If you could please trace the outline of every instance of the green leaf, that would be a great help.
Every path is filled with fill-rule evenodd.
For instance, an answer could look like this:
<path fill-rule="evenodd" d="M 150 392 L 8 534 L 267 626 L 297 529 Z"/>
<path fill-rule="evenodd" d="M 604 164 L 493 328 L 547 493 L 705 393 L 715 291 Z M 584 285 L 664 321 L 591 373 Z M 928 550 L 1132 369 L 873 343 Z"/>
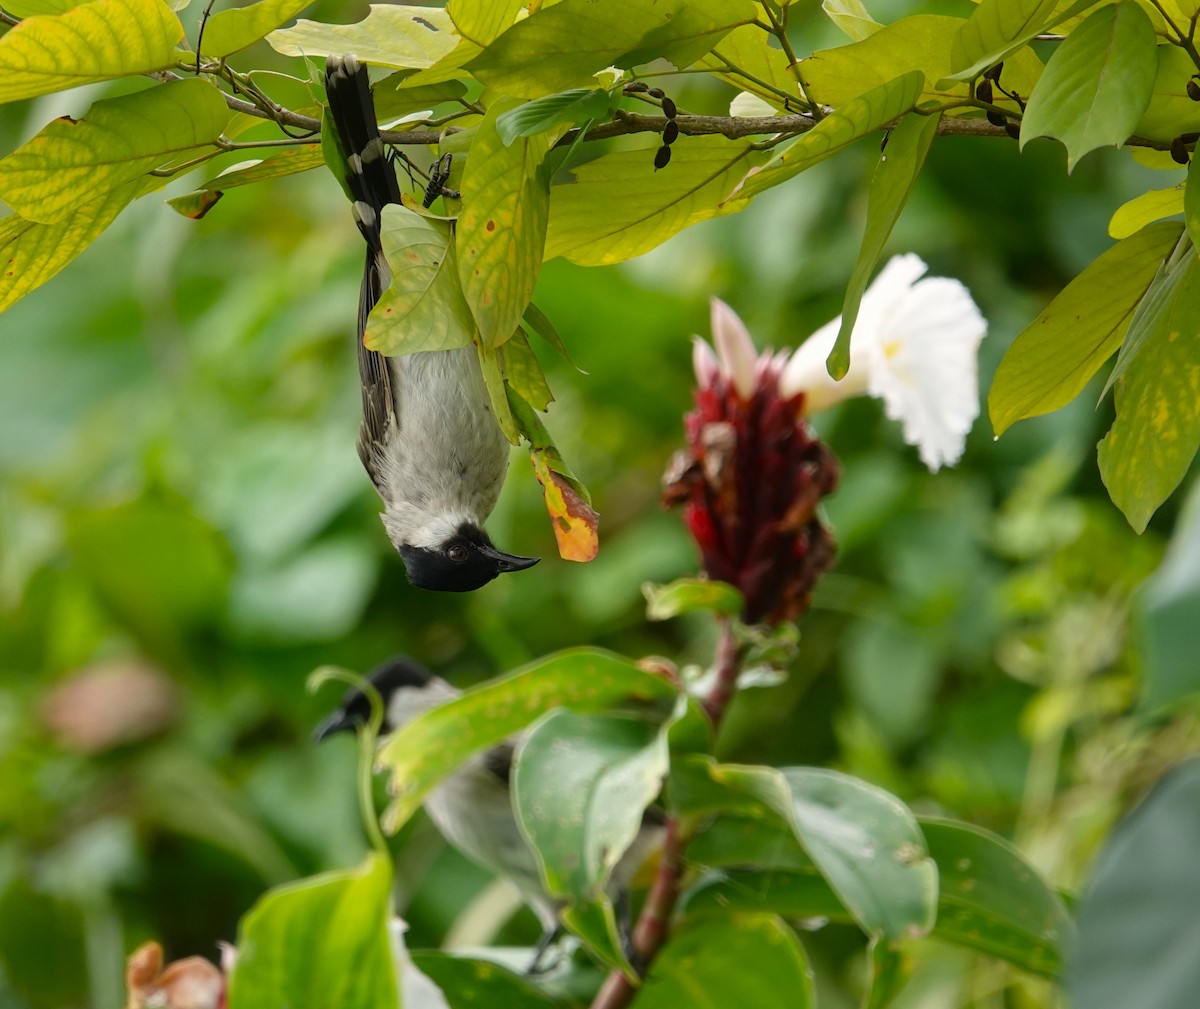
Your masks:
<path fill-rule="evenodd" d="M 1112 499 L 1138 533 L 1144 530 L 1152 514 L 1184 478 L 1200 444 L 1200 261 L 1190 250 L 1164 285 L 1164 295 L 1145 318 L 1140 346 L 1116 382 L 1116 421 L 1099 446 L 1100 473 Z M 1133 325 L 1126 346 L 1134 343 Z"/>
<path fill-rule="evenodd" d="M 801 96 L 796 81 L 791 74 L 787 57 L 781 49 L 770 45 L 771 36 L 755 25 L 739 25 L 719 41 L 711 53 L 705 55 L 698 61 L 697 66 L 711 69 L 713 75 L 734 87 L 751 92 L 781 110 L 786 107 L 780 92 L 794 100 L 786 104 L 789 111 L 798 111 L 801 107 Z M 725 71 L 726 66 L 736 67 L 746 75 Z"/>
<path fill-rule="evenodd" d="M 1200 103 L 1193 102 L 1187 93 L 1186 86 L 1196 68 L 1186 50 L 1172 45 L 1159 45 L 1156 50 L 1157 72 L 1149 105 L 1133 131 L 1136 135 L 1167 143 L 1180 134 L 1200 131 Z M 1167 162 L 1172 170 L 1178 170 L 1178 165 L 1168 157 Z M 1136 153 L 1145 154 L 1153 153 L 1141 147 Z"/>
<path fill-rule="evenodd" d="M 1014 52 L 1024 46 L 1052 23 L 1059 0 L 981 0 L 969 20 L 962 25 L 951 50 L 952 74 L 948 75 L 948 80 L 963 81 L 976 77 L 984 70 L 1008 58 Z"/>
<path fill-rule="evenodd" d="M 526 4 L 526 0 L 448 0 L 447 9 L 460 35 L 481 47 L 487 46 L 514 24 L 518 14 Z"/>
<path fill-rule="evenodd" d="M 548 219 L 548 188 L 541 166 L 556 137 L 552 133 L 520 138 L 507 146 L 497 130 L 497 117 L 512 105 L 501 100 L 492 103 L 472 143 L 461 181 L 462 209 L 455 230 L 455 245 L 460 286 L 476 322 L 483 348 L 497 348 L 514 334 L 530 302 L 543 259 Z"/>
<path fill-rule="evenodd" d="M 501 349 L 501 356 L 506 382 L 522 399 L 536 410 L 544 412 L 554 399 L 540 364 L 523 329 L 518 329 L 516 333 Z"/>
<path fill-rule="evenodd" d="M 738 589 L 728 583 L 700 578 L 682 578 L 666 585 L 644 584 L 642 590 L 647 602 L 647 619 L 654 621 L 667 620 L 682 614 L 697 612 L 714 612 L 732 616 L 740 614 L 744 607 L 744 598 Z"/>
<path fill-rule="evenodd" d="M 879 129 L 892 120 L 911 110 L 919 97 L 924 84 L 924 75 L 918 71 L 912 71 L 854 98 L 839 109 L 827 116 L 810 131 L 795 140 L 763 166 L 751 168 L 722 204 L 727 207 L 736 201 L 739 209 L 754 196 L 787 180 L 808 168 L 832 156 L 864 136 Z"/>
<path fill-rule="evenodd" d="M 0 196 L 21 216 L 40 223 L 55 224 L 65 219 L 81 204 L 135 180 L 172 154 L 214 144 L 232 115 L 217 89 L 203 80 L 191 79 L 167 83 L 137 93 L 95 102 L 84 119 L 59 118 L 0 163 Z"/>
<path fill-rule="evenodd" d="M 537 335 L 561 355 L 564 360 L 579 370 L 572 360 L 563 340 L 553 323 L 532 301 L 527 307 L 522 319 L 523 326 Z"/>
<path fill-rule="evenodd" d="M 725 788 L 735 812 L 744 815 L 752 799 L 785 821 L 837 896 L 868 935 L 881 934 L 893 940 L 926 934 L 934 924 L 937 895 L 937 871 L 927 852 L 923 836 L 912 813 L 898 798 L 861 780 L 833 771 L 805 768 L 774 769 L 762 767 L 710 764 L 707 770 L 714 786 L 706 797 L 693 783 L 692 809 L 698 797 L 720 809 L 720 789 Z M 672 767 L 670 802 L 678 802 L 677 785 L 680 779 Z"/>
<path fill-rule="evenodd" d="M 516 388 L 508 387 L 508 400 L 517 428 L 530 446 L 531 459 L 535 474 L 542 487 L 546 507 L 551 518 L 560 556 L 566 560 L 585 562 L 594 559 L 598 551 L 598 515 L 592 507 L 587 490 L 571 471 L 536 413 Z"/>
<path fill-rule="evenodd" d="M 69 217 L 54 225 L 39 224 L 12 213 L 0 221 L 0 312 L 29 292 L 53 277 L 98 237 L 128 203 L 151 188 L 157 188 L 165 180 L 156 180 L 152 187 L 143 180 L 136 180 L 79 205 Z"/>
<path fill-rule="evenodd" d="M 1056 410 L 1074 398 L 1121 343 L 1133 313 L 1183 229 L 1175 222 L 1152 224 L 1106 251 L 1070 283 L 1014 341 L 998 368 L 988 399 L 992 427 L 998 437 L 1016 421 Z"/>
<path fill-rule="evenodd" d="M 201 190 L 168 199 L 166 203 L 183 216 L 195 220 L 201 220 L 215 206 L 223 196 L 223 192 L 217 191 Z"/>
<path fill-rule="evenodd" d="M 685 922 L 655 959 L 634 1004 L 637 1009 L 728 1009 L 734 1005 L 761 1009 L 812 1009 L 815 1003 L 812 973 L 802 946 L 787 925 L 775 915 L 744 912 Z"/>
<path fill-rule="evenodd" d="M 545 7 L 511 27 L 466 66 L 485 87 L 513 97 L 531 99 L 562 90 L 594 84 L 593 75 L 611 65 L 625 69 L 656 59 L 665 59 L 683 68 L 698 60 L 735 26 L 751 22 L 756 14 L 751 0 L 664 0 L 650 5 L 640 0 L 565 0 Z"/>
<path fill-rule="evenodd" d="M 1069 173 L 1085 154 L 1101 146 L 1121 144 L 1131 135 L 1148 106 L 1157 72 L 1154 29 L 1148 16 L 1134 0 L 1123 0 L 1094 12 L 1058 46 L 1030 97 L 1020 130 L 1020 148 L 1040 135 L 1059 139 L 1067 148 Z"/>
<path fill-rule="evenodd" d="M 453 246 L 453 230 L 449 223 L 397 205 L 389 205 L 383 209 L 381 234 L 385 256 L 391 269 L 393 278 L 369 316 L 364 338 L 366 347 L 390 356 L 397 356 L 421 351 L 446 350 L 471 345 L 475 335 L 475 324 L 459 284 Z"/>
<path fill-rule="evenodd" d="M 1079 933 L 1068 968 L 1065 986 L 1071 1005 L 1088 1009 L 1179 1009 L 1193 1004 L 1200 985 L 1200 957 L 1196 956 L 1199 929 L 1195 908 L 1200 905 L 1200 875 L 1195 872 L 1196 851 L 1200 850 L 1200 762 L 1190 761 L 1173 770 L 1113 833 L 1097 861 L 1078 909 Z"/>
<path fill-rule="evenodd" d="M 459 40 L 449 16 L 443 9 L 429 7 L 375 4 L 370 6 L 368 15 L 361 21 L 350 25 L 330 25 L 302 19 L 291 28 L 274 31 L 267 36 L 268 43 L 282 55 L 316 57 L 339 56 L 353 51 L 362 63 L 401 68 L 428 68 L 454 49 Z"/>
<path fill-rule="evenodd" d="M 511 145 L 516 139 L 545 132 L 561 125 L 581 125 L 593 120 L 606 117 L 610 110 L 610 95 L 604 89 L 571 89 L 522 104 L 503 113 L 496 119 L 496 130 L 505 146 Z"/>
<path fill-rule="evenodd" d="M 510 404 L 512 391 L 506 382 L 501 357 L 501 348 L 486 348 L 477 340 L 475 344 L 482 374 L 489 397 L 489 401 L 498 425 L 508 441 L 514 445 L 519 444 L 521 432 Z"/>
<path fill-rule="evenodd" d="M 463 81 L 454 80 L 422 86 L 406 87 L 406 82 L 412 75 L 412 71 L 398 71 L 376 83 L 372 89 L 376 115 L 382 123 L 414 112 L 434 108 L 443 103 L 456 101 L 466 95 L 467 87 Z"/>
<path fill-rule="evenodd" d="M 746 172 L 747 166 L 766 159 L 747 142 L 734 142 L 718 136 L 680 137 L 672 148 L 675 154 L 667 170 L 653 172 L 654 147 L 648 146 L 606 154 L 565 174 L 565 181 L 553 186 L 545 258 L 561 256 L 579 265 L 607 265 L 620 262 L 651 250 L 688 226 L 741 208 L 721 206 L 721 201 Z M 596 212 L 597 207 L 606 208 L 602 214 Z"/>
<path fill-rule="evenodd" d="M 1200 691 L 1200 665 L 1195 661 L 1200 652 L 1200 629 L 1193 617 L 1200 611 L 1200 482 L 1193 482 L 1187 501 L 1181 510 L 1171 543 L 1160 567 L 1140 588 L 1136 597 L 1134 615 L 1145 673 L 1142 704 L 1144 710 L 1154 712 Z"/>
<path fill-rule="evenodd" d="M 288 176 L 320 167 L 325 161 L 319 145 L 306 145 L 301 147 L 287 148 L 264 159 L 244 162 L 229 167 L 201 185 L 201 190 L 222 192 L 228 189 Z"/>
<path fill-rule="evenodd" d="M 282 1006 L 337 1006 L 341 1009 L 373 1009 L 400 1004 L 389 930 L 392 872 L 389 859 L 372 852 L 357 869 L 327 873 L 273 889 L 255 905 L 239 925 L 237 962 L 229 981 L 228 1009 L 263 1009 Z"/>
<path fill-rule="evenodd" d="M 624 701 L 651 702 L 668 711 L 677 694 L 666 680 L 645 671 L 624 658 L 596 649 L 580 648 L 554 654 L 503 678 L 469 690 L 460 698 L 416 718 L 391 737 L 380 753 L 379 763 L 391 772 L 395 799 L 386 816 L 389 830 L 398 829 L 419 807 L 428 791 L 471 755 L 528 726 L 552 708 L 564 707 L 583 712 L 606 710 Z"/>
<path fill-rule="evenodd" d="M 808 871 L 777 869 L 764 870 L 745 868 L 738 868 L 709 874 L 681 897 L 681 909 L 684 914 L 746 912 L 767 912 L 780 914 L 790 919 L 826 919 L 832 921 L 851 922 L 850 916 L 828 884 L 813 868 Z"/>
<path fill-rule="evenodd" d="M 922 818 L 921 827 L 937 866 L 940 884 L 935 937 L 1000 958 L 1034 974 L 1055 978 L 1061 968 L 1074 928 L 1062 899 L 1012 845 L 995 834 L 973 825 L 946 820 Z"/>
<path fill-rule="evenodd" d="M 175 46 L 183 36 L 183 26 L 163 0 L 94 0 L 60 15 L 29 18 L 0 37 L 0 103 L 11 102 L 106 79 L 146 73 L 172 66 L 176 61 Z"/>
<path fill-rule="evenodd" d="M 842 379 L 849 369 L 851 336 L 863 295 L 888 238 L 918 178 L 931 142 L 937 131 L 941 116 L 909 114 L 889 134 L 887 143 L 879 158 L 869 189 L 866 224 L 863 241 L 848 284 L 843 306 L 842 323 L 827 363 L 830 375 L 836 379 Z"/>
<path fill-rule="evenodd" d="M 820 101 L 838 108 L 854 98 L 906 72 L 917 70 L 925 75 L 920 101 L 962 100 L 969 95 L 969 85 L 947 78 L 951 68 L 950 48 L 964 21 L 959 18 L 937 15 L 916 15 L 901 19 L 880 29 L 861 42 L 818 52 L 799 63 L 799 74 L 807 90 Z M 1041 62 L 1029 49 L 1023 49 L 1004 64 L 1003 83 L 1008 90 L 1028 96 L 1042 72 Z M 1017 103 L 997 91 L 994 102 L 1017 111 Z M 965 114 L 971 109 L 948 110 L 948 115 Z"/>
<path fill-rule="evenodd" d="M 5 10 L 12 15 L 23 19 L 40 15 L 57 15 L 79 6 L 83 0 L 9 0 L 3 5 Z"/>
<path fill-rule="evenodd" d="M 1189 163 L 1183 198 L 1183 211 L 1186 230 L 1194 248 L 1200 249 L 1200 169 L 1195 166 L 1196 159 L 1194 157 Z"/>
<path fill-rule="evenodd" d="M 688 848 L 688 859 L 700 866 L 735 869 L 742 868 L 785 870 L 806 876 L 811 875 L 822 879 L 822 885 L 828 887 L 812 861 L 801 847 L 792 830 L 778 816 L 764 817 L 762 806 L 747 803 L 742 813 L 725 813 L 714 820 L 709 818 L 700 832 L 696 834 Z M 671 807 L 675 808 L 675 792 L 678 781 L 676 766 L 681 762 L 677 757 L 671 769 L 669 798 Z M 839 918 L 850 921 L 850 915 L 836 898 Z M 700 760 L 698 756 L 688 756 L 687 763 Z M 703 758 L 711 765 L 712 758 Z"/>
<path fill-rule="evenodd" d="M 201 42 L 203 55 L 217 59 L 224 58 L 262 39 L 268 34 L 292 18 L 310 4 L 313 0 L 260 0 L 245 7 L 218 11 L 211 16 L 205 25 Z"/>
<path fill-rule="evenodd" d="M 861 0 L 822 0 L 822 10 L 837 27 L 853 41 L 861 41 L 877 31 L 881 26 L 873 20 Z"/>
<path fill-rule="evenodd" d="M 521 977 L 490 961 L 465 957 L 434 951 L 412 951 L 412 959 L 416 967 L 439 987 L 452 1009 L 554 1009 L 555 1003 Z M 423 1009 L 419 1005 L 407 1009 Z"/>
<path fill-rule="evenodd" d="M 1115 211 L 1109 223 L 1108 230 L 1110 237 L 1121 240 L 1130 237 L 1148 224 L 1184 212 L 1184 193 L 1182 184 L 1165 189 L 1151 190 L 1127 202 Z"/>

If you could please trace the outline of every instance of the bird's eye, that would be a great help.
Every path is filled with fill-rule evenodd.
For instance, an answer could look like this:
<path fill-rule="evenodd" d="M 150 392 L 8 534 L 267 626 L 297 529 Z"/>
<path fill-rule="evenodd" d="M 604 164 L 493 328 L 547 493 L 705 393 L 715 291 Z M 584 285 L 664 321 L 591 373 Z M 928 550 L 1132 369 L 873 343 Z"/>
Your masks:
<path fill-rule="evenodd" d="M 466 561 L 468 557 L 468 551 L 466 547 L 460 544 L 454 544 L 448 548 L 448 555 L 451 560 L 456 563 L 462 563 Z"/>

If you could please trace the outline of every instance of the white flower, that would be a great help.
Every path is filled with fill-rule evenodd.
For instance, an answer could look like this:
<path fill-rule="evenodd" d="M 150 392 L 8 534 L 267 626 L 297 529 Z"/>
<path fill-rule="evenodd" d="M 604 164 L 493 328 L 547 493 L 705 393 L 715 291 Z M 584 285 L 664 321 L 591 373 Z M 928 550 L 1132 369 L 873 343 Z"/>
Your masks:
<path fill-rule="evenodd" d="M 864 294 L 852 334 L 850 368 L 840 383 L 830 378 L 825 364 L 841 324 L 840 317 L 818 330 L 793 354 L 780 379 L 780 393 L 789 396 L 804 391 L 807 414 L 825 408 L 851 396 L 866 394 L 882 399 L 887 417 L 902 422 L 905 441 L 918 447 L 921 460 L 933 471 L 960 459 L 966 436 L 979 412 L 977 350 L 987 325 L 964 285 L 953 279 L 934 277 L 921 279 L 928 267 L 915 253 L 892 258 Z"/>

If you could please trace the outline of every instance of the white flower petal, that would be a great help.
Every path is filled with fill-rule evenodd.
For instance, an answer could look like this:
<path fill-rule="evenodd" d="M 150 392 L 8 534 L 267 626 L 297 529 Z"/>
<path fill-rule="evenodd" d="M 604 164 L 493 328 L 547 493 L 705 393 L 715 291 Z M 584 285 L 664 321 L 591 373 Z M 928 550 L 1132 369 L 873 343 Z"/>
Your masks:
<path fill-rule="evenodd" d="M 753 393 L 755 384 L 755 369 L 758 355 L 748 331 L 740 319 L 729 306 L 719 299 L 713 298 L 711 308 L 711 324 L 716 351 L 724 370 L 741 396 L 748 399 Z"/>
<path fill-rule="evenodd" d="M 703 389 L 711 386 L 720 371 L 720 366 L 716 356 L 708 343 L 697 336 L 693 336 L 693 366 L 698 386 Z"/>
<path fill-rule="evenodd" d="M 857 345 L 857 327 L 852 339 L 850 368 L 843 380 L 835 381 L 828 373 L 826 360 L 834 345 L 841 323 L 840 316 L 813 333 L 791 357 L 780 378 L 780 392 L 787 398 L 799 392 L 805 392 L 804 412 L 808 414 L 831 407 L 843 400 L 867 393 L 868 363 L 869 354 Z"/>
<path fill-rule="evenodd" d="M 916 283 L 903 297 L 893 300 L 878 321 L 878 340 L 872 341 L 868 383 L 870 394 L 883 400 L 888 417 L 902 422 L 906 441 L 918 447 L 921 459 L 932 471 L 961 458 L 966 436 L 979 412 L 977 350 L 987 325 L 963 284 L 947 278 L 927 278 Z"/>

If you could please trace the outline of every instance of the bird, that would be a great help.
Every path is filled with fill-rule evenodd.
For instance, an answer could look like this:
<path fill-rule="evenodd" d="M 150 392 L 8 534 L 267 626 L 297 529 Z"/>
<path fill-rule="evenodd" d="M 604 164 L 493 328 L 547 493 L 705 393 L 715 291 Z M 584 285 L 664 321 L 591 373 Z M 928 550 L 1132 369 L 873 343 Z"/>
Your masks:
<path fill-rule="evenodd" d="M 395 170 L 380 137 L 366 68 L 350 54 L 327 59 L 326 84 L 329 112 L 345 160 L 344 181 L 353 198 L 353 216 L 368 246 L 360 291 L 356 338 L 362 394 L 362 419 L 357 445 L 358 456 L 384 504 L 382 519 L 388 537 L 401 555 L 410 583 L 425 590 L 464 592 L 478 589 L 502 573 L 530 568 L 540 559 L 508 553 L 495 547 L 482 525 L 496 504 L 509 464 L 509 445 L 495 418 L 474 345 L 389 358 L 367 348 L 363 341 L 369 314 L 392 279 L 382 246 L 381 227 L 384 207 L 402 202 Z"/>
<path fill-rule="evenodd" d="M 426 812 L 446 841 L 472 862 L 512 882 L 539 921 L 543 930 L 527 973 L 538 973 L 546 952 L 563 932 L 558 913 L 564 903 L 547 893 L 536 856 L 520 830 L 512 804 L 511 781 L 514 754 L 521 740 L 517 735 L 471 757 L 430 792 L 424 802 Z M 461 696 L 461 691 L 408 657 L 398 655 L 374 669 L 366 678 L 383 702 L 384 714 L 380 730 L 381 741 L 417 716 Z M 624 939 L 628 945 L 628 891 L 635 873 L 663 843 L 665 832 L 661 812 L 654 806 L 647 809 L 636 837 L 612 869 L 607 889 L 618 910 Z M 317 743 L 337 733 L 355 730 L 368 723 L 372 707 L 368 693 L 359 687 L 348 690 L 339 707 L 314 730 Z"/>

